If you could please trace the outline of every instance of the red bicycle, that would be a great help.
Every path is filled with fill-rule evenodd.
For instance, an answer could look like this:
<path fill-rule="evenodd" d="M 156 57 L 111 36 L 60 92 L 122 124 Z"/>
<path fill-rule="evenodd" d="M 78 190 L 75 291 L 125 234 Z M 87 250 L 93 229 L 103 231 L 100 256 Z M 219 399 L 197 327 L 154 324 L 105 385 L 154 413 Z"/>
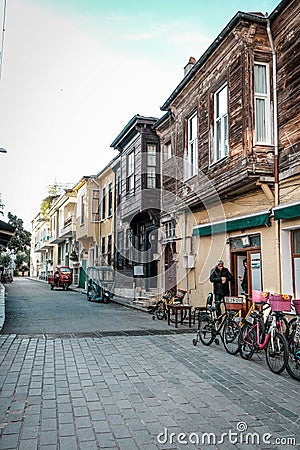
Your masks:
<path fill-rule="evenodd" d="M 278 330 L 278 324 L 275 313 L 270 314 L 272 319 L 270 323 L 263 340 L 263 331 L 261 328 L 261 312 L 254 312 L 250 314 L 253 320 L 253 325 L 248 323 L 243 327 L 242 336 L 242 340 L 240 348 L 240 353 L 243 359 L 251 359 L 254 353 L 264 349 L 268 366 L 273 373 L 278 374 L 282 373 L 285 369 L 287 365 L 289 352 L 287 342 L 284 336 Z"/>

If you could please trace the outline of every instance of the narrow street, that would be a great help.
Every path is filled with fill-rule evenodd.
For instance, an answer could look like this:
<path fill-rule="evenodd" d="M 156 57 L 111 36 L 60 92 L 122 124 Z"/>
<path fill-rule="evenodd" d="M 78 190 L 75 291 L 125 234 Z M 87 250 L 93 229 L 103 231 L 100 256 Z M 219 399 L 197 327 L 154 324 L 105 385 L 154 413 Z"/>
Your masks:
<path fill-rule="evenodd" d="M 91 333 L 111 333 L 116 334 L 124 332 L 138 332 L 156 330 L 166 331 L 168 327 L 165 321 L 153 321 L 151 315 L 146 312 L 132 309 L 115 303 L 106 304 L 88 301 L 86 296 L 81 293 L 68 290 L 57 289 L 51 290 L 47 283 L 35 281 L 24 278 L 18 278 L 11 284 L 5 284 L 8 299 L 6 303 L 6 320 L 1 333 L 28 334 L 39 334 L 62 335 L 70 334 L 78 336 Z"/>
<path fill-rule="evenodd" d="M 7 287 L 7 319 L 0 335 L 1 353 L 0 377 L 2 389 L 0 395 L 0 449 L 88 450 L 93 449 L 210 449 L 295 449 L 300 442 L 299 427 L 299 383 L 289 377 L 286 372 L 279 376 L 272 374 L 266 366 L 263 353 L 250 362 L 231 356 L 220 346 L 205 347 L 199 343 L 195 348 L 192 344 L 193 334 L 187 332 L 175 334 L 173 326 L 169 328 L 165 321 L 153 321 L 151 315 L 114 304 L 105 305 L 87 302 L 85 296 L 76 292 L 53 291 L 45 284 L 20 278 Z"/>

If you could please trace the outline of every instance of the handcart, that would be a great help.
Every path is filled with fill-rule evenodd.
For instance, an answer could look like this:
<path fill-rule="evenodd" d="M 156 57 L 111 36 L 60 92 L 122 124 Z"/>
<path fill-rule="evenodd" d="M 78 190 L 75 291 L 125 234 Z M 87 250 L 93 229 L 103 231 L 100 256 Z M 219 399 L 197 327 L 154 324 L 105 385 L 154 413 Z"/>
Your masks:
<path fill-rule="evenodd" d="M 90 301 L 94 301 L 107 303 L 110 302 L 114 295 L 114 289 L 115 285 L 114 276 L 114 271 L 111 267 L 105 266 L 96 266 L 87 268 L 87 299 Z"/>

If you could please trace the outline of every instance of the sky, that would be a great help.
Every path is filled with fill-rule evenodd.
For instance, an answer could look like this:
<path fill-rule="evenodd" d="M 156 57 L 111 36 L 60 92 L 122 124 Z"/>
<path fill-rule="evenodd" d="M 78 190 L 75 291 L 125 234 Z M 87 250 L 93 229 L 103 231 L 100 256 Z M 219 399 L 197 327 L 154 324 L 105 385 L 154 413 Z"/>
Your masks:
<path fill-rule="evenodd" d="M 3 220 L 7 220 L 7 213 L 11 212 L 23 220 L 26 229 L 31 232 L 31 222 L 38 213 L 43 199 L 48 195 L 48 186 L 54 183 L 76 184 L 82 176 L 97 174 L 117 153 L 109 146 L 135 114 L 160 118 L 165 113 L 159 109 L 183 78 L 183 69 L 191 56 L 199 58 L 238 11 L 271 13 L 280 1 L 273 0 L 144 0 L 7 0 L 0 86 L 0 147 L 5 148 L 8 153 L 0 153 L 0 195 L 5 207 Z M 4 0 L 0 0 L 0 25 L 2 30 Z"/>

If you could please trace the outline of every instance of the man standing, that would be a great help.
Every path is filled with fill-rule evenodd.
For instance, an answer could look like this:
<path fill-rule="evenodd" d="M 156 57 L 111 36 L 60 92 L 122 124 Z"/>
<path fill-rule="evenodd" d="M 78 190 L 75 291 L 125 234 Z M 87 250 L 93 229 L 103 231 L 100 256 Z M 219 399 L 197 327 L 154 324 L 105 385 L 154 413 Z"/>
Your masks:
<path fill-rule="evenodd" d="M 221 314 L 221 308 L 220 303 L 223 301 L 224 297 L 230 295 L 229 282 L 233 280 L 233 276 L 225 266 L 224 268 L 224 263 L 222 260 L 218 260 L 216 266 L 211 270 L 210 277 L 210 281 L 213 283 L 215 300 L 216 311 L 218 318 Z"/>
<path fill-rule="evenodd" d="M 239 280 L 241 281 L 241 285 L 242 289 L 245 294 L 248 294 L 248 275 L 247 264 L 247 260 L 246 258 L 243 260 L 244 272 L 243 276 L 239 276 Z"/>

